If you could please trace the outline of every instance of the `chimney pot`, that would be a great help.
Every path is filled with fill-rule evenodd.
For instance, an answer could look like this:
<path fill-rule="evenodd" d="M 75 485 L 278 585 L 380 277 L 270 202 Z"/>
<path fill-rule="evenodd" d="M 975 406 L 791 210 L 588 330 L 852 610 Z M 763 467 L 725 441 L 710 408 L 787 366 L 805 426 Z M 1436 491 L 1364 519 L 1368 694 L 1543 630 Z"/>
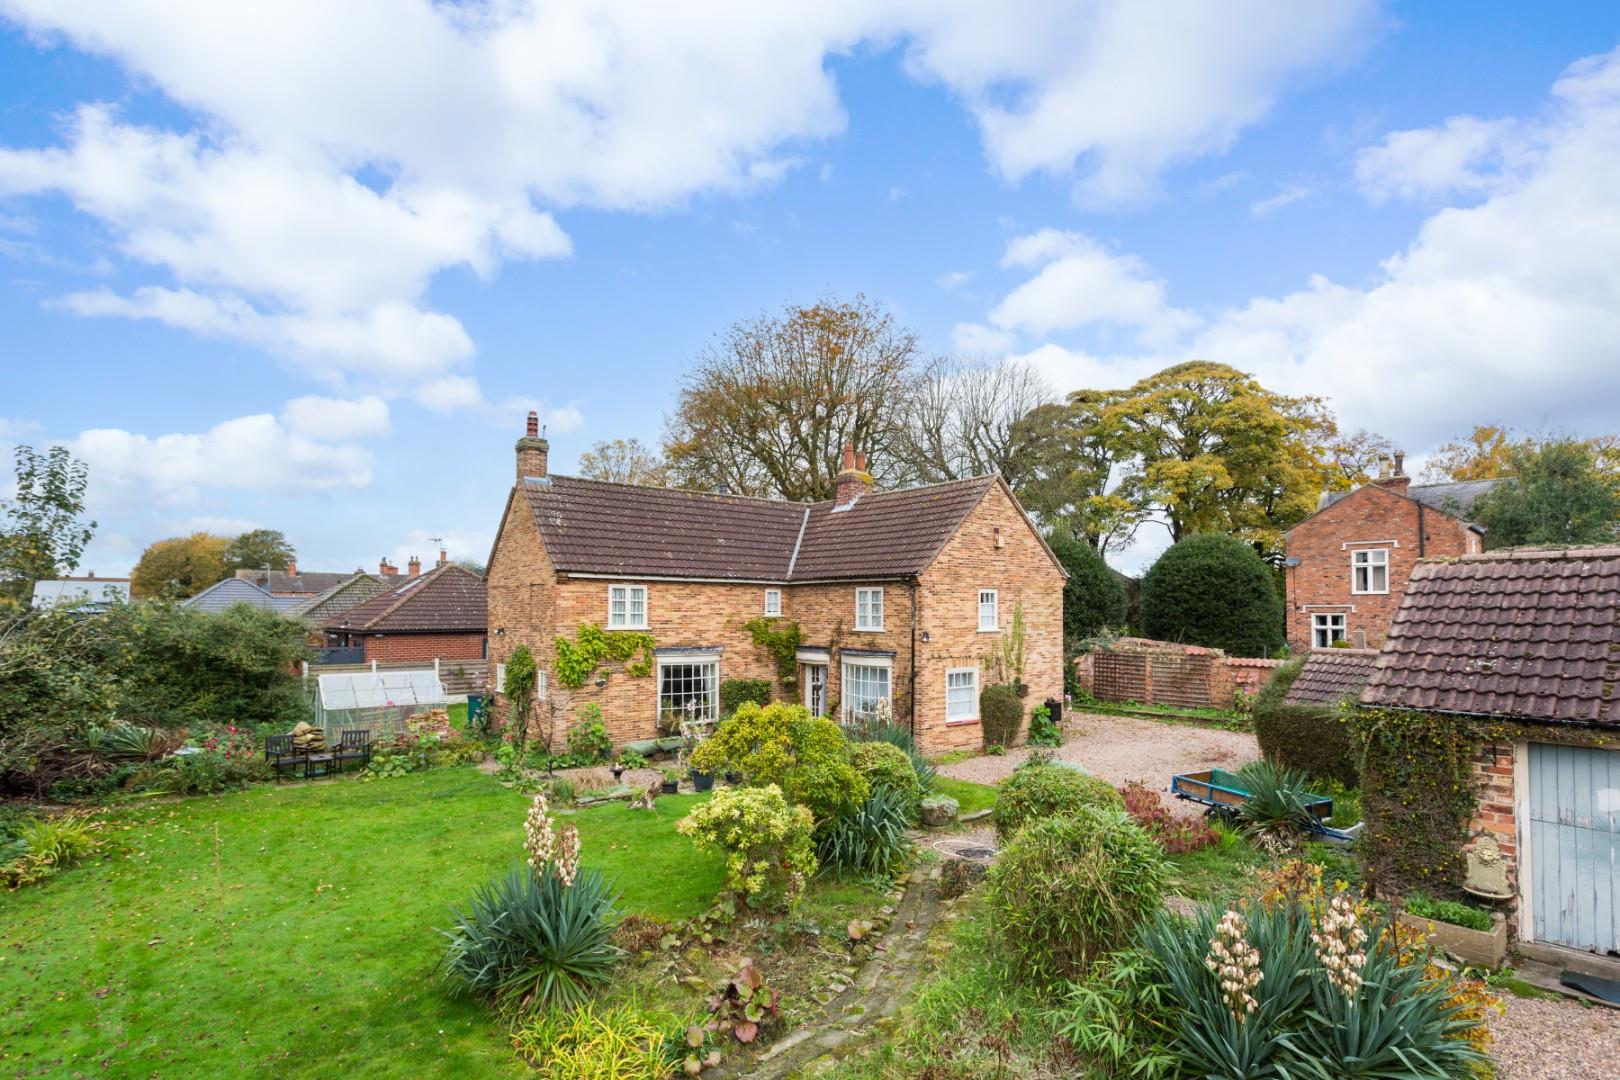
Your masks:
<path fill-rule="evenodd" d="M 845 443 L 842 447 L 842 452 L 843 470 L 851 470 L 855 469 L 855 452 L 852 443 Z"/>
<path fill-rule="evenodd" d="M 1404 475 L 1404 450 L 1398 450 L 1394 452 L 1394 474 L 1398 476 Z"/>
<path fill-rule="evenodd" d="M 539 437 L 537 412 L 532 410 L 528 412 L 527 420 L 526 435 L 529 437 Z"/>
<path fill-rule="evenodd" d="M 418 556 L 412 555 L 408 561 L 407 568 L 408 576 L 412 578 L 419 576 L 421 569 L 421 562 Z"/>
<path fill-rule="evenodd" d="M 447 564 L 448 561 L 446 549 L 440 548 L 437 566 L 441 567 Z"/>
<path fill-rule="evenodd" d="M 862 495 L 872 491 L 872 479 L 865 471 L 866 465 L 865 456 L 856 454 L 851 444 L 844 444 L 844 467 L 835 479 L 835 504 L 840 506 L 850 504 Z"/>
<path fill-rule="evenodd" d="M 298 573 L 297 568 L 296 561 L 290 558 L 285 569 L 288 576 L 297 576 Z"/>
<path fill-rule="evenodd" d="M 516 442 L 516 471 L 517 481 L 521 484 L 525 477 L 544 478 L 547 474 L 549 445 L 546 439 L 540 435 L 537 413 L 530 410 L 527 421 L 526 434 Z"/>

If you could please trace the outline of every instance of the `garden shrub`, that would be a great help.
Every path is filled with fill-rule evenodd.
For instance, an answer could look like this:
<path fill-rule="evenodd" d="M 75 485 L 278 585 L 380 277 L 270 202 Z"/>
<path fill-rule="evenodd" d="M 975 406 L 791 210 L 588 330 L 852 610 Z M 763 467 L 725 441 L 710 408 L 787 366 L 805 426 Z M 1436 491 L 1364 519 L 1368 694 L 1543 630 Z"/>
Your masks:
<path fill-rule="evenodd" d="M 990 684 L 980 691 L 980 714 L 982 737 L 985 745 L 1007 747 L 1016 742 L 1023 718 L 1023 705 L 1016 686 L 1008 684 Z"/>
<path fill-rule="evenodd" d="M 512 1031 L 513 1048 L 546 1080 L 665 1080 L 675 1074 L 680 1046 L 671 1025 L 629 1003 L 599 1007 L 588 1001 L 572 1009 L 528 1013 Z"/>
<path fill-rule="evenodd" d="M 1348 717 L 1339 704 L 1286 704 L 1284 699 L 1303 667 L 1306 660 L 1298 659 L 1280 666 L 1254 699 L 1251 714 L 1260 750 L 1265 757 L 1304 772 L 1312 777 L 1337 781 L 1349 789 L 1359 786 L 1359 771 Z"/>
<path fill-rule="evenodd" d="M 915 823 L 922 796 L 922 790 L 910 757 L 900 748 L 884 742 L 854 743 L 849 749 L 850 763 L 863 778 L 874 793 L 881 788 L 891 792 L 905 810 L 908 821 Z"/>
<path fill-rule="evenodd" d="M 1068 817 L 1040 819 L 1023 827 L 998 857 L 990 873 L 990 902 L 993 921 L 1006 942 L 1017 965 L 1035 985 L 1050 986 L 1079 973 L 1090 961 L 1129 942 L 1142 921 L 1159 909 L 1171 869 L 1153 840 L 1120 810 L 1080 806 Z"/>
<path fill-rule="evenodd" d="M 594 702 L 580 706 L 578 719 L 568 733 L 567 740 L 569 755 L 582 765 L 609 759 L 612 752 L 612 742 L 606 730 L 601 708 Z"/>
<path fill-rule="evenodd" d="M 772 692 L 771 680 L 766 679 L 726 679 L 721 681 L 719 691 L 720 714 L 723 718 L 731 716 L 741 705 L 750 702 L 763 706 L 770 703 Z"/>
<path fill-rule="evenodd" d="M 1239 786 L 1248 792 L 1248 797 L 1237 811 L 1237 819 L 1244 831 L 1264 849 L 1277 855 L 1290 850 L 1310 831 L 1315 820 L 1308 807 L 1307 778 L 1303 772 L 1262 758 L 1245 764 L 1235 774 Z"/>
<path fill-rule="evenodd" d="M 1027 741 L 1029 746 L 1051 748 L 1063 745 L 1060 727 L 1052 720 L 1050 707 L 1042 703 L 1031 710 Z"/>
<path fill-rule="evenodd" d="M 1491 912 L 1460 901 L 1436 899 L 1423 893 L 1412 893 L 1403 898 L 1403 906 L 1406 912 L 1414 917 L 1446 923 L 1488 933 L 1494 927 Z"/>
<path fill-rule="evenodd" d="M 13 888 L 38 882 L 76 863 L 96 850 L 98 846 L 94 823 L 77 814 L 69 813 L 50 818 L 33 816 L 17 821 L 9 836 L 0 836 L 0 887 Z"/>
<path fill-rule="evenodd" d="M 763 706 L 750 702 L 742 704 L 733 716 L 717 725 L 715 732 L 691 753 L 690 766 L 715 776 L 736 771 L 748 785 L 777 785 L 790 801 L 807 806 L 817 820 L 828 818 L 847 803 L 863 803 L 869 791 L 866 781 L 849 763 L 849 743 L 836 723 L 828 719 L 811 717 L 804 706 L 778 702 Z"/>
<path fill-rule="evenodd" d="M 1125 809 L 1134 822 L 1151 836 L 1167 855 L 1185 854 L 1216 843 L 1218 838 L 1214 829 L 1204 819 L 1175 816 L 1167 809 L 1158 793 L 1148 788 L 1139 781 L 1133 781 L 1118 790 L 1124 799 Z"/>
<path fill-rule="evenodd" d="M 726 854 L 726 888 L 750 908 L 772 910 L 790 910 L 818 867 L 813 836 L 814 820 L 806 806 L 791 806 L 776 783 L 761 787 L 727 788 L 716 793 L 677 823 L 677 829 L 704 847 L 714 848 Z"/>
<path fill-rule="evenodd" d="M 887 786 L 875 786 L 864 803 L 847 807 L 817 827 L 815 835 L 817 855 L 823 869 L 875 874 L 889 874 L 903 864 L 911 854 L 913 846 L 906 830 L 914 821 L 914 807 L 904 796 Z"/>
<path fill-rule="evenodd" d="M 903 750 L 910 759 L 920 787 L 924 793 L 932 792 L 937 772 L 917 748 L 915 737 L 908 727 L 893 721 L 888 701 L 880 701 L 875 715 L 852 718 L 841 726 L 850 742 L 884 742 Z"/>
<path fill-rule="evenodd" d="M 1179 541 L 1162 554 L 1141 580 L 1143 632 L 1151 638 L 1220 649 L 1234 656 L 1269 657 L 1284 645 L 1284 605 L 1275 585 L 1273 572 L 1250 544 L 1225 534 L 1195 534 Z"/>
<path fill-rule="evenodd" d="M 1068 530 L 1052 530 L 1045 539 L 1069 576 L 1064 586 L 1062 605 L 1063 637 L 1066 646 L 1075 646 L 1083 640 L 1105 631 L 1123 627 L 1127 620 L 1127 596 L 1119 578 L 1089 542 L 1075 538 Z"/>
<path fill-rule="evenodd" d="M 1018 768 L 999 786 L 991 820 L 1000 838 L 1008 840 L 1027 822 L 1053 816 L 1068 816 L 1082 808 L 1123 809 L 1125 804 L 1122 795 L 1106 781 L 1069 767 L 1047 764 L 1040 764 Z"/>

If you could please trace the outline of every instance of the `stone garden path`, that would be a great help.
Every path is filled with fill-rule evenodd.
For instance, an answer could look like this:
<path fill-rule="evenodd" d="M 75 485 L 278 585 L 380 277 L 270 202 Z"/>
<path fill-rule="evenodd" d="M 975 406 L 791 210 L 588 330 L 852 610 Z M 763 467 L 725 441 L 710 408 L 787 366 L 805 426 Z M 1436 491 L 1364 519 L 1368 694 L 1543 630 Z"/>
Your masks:
<path fill-rule="evenodd" d="M 914 986 L 927 959 L 926 939 L 941 913 L 939 890 L 940 864 L 936 864 L 913 869 L 893 919 L 873 955 L 853 976 L 853 980 L 826 1004 L 823 1016 L 774 1042 L 759 1055 L 737 1055 L 703 1076 L 724 1080 L 747 1076 L 751 1080 L 781 1080 L 788 1077 L 809 1076 L 841 1059 L 850 1049 L 895 1017 L 909 989 Z"/>

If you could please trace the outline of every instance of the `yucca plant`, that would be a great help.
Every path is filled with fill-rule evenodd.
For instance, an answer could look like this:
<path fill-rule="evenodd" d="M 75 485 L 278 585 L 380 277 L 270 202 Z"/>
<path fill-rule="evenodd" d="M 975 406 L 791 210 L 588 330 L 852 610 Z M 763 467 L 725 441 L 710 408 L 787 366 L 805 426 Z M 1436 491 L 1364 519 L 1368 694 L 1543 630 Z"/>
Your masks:
<path fill-rule="evenodd" d="M 148 727 L 120 721 L 101 727 L 89 728 L 84 737 L 86 748 L 92 753 L 102 757 L 118 760 L 151 760 L 164 756 L 177 742 L 170 733 L 158 728 Z"/>
<path fill-rule="evenodd" d="M 910 804 L 904 795 L 886 787 L 876 787 L 862 804 L 845 807 L 843 811 L 824 822 L 816 831 L 817 855 L 824 872 L 831 870 L 878 874 L 889 873 L 909 857 L 913 846 L 907 832 L 910 821 Z"/>
<path fill-rule="evenodd" d="M 1245 832 L 1262 847 L 1276 855 L 1291 849 L 1308 832 L 1312 823 L 1306 787 L 1308 780 L 1303 772 L 1260 758 L 1243 766 L 1235 774 L 1240 784 L 1250 795 L 1238 812 L 1238 819 Z"/>
<path fill-rule="evenodd" d="M 453 927 L 440 931 L 449 942 L 440 966 L 442 975 L 483 996 L 535 1005 L 572 1007 L 585 1000 L 592 988 L 608 980 L 612 966 L 623 952 L 609 941 L 617 922 L 616 901 L 598 871 L 581 869 L 570 887 L 550 867 L 540 872 L 522 864 L 476 891 L 465 909 L 452 909 Z"/>

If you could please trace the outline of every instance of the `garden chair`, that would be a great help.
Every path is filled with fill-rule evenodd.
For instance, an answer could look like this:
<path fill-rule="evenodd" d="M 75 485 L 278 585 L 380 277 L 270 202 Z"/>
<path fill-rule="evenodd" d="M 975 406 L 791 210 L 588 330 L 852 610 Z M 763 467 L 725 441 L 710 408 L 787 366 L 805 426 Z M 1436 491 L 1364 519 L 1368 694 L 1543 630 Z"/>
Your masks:
<path fill-rule="evenodd" d="M 264 753 L 266 762 L 272 770 L 276 781 L 280 782 L 284 770 L 296 770 L 300 763 L 300 759 L 293 746 L 291 734 L 268 736 L 265 741 Z"/>
<path fill-rule="evenodd" d="M 346 762 L 357 761 L 364 767 L 371 761 L 372 733 L 371 729 L 344 729 L 340 735 L 340 740 L 335 752 L 335 759 L 338 771 L 342 771 Z"/>

